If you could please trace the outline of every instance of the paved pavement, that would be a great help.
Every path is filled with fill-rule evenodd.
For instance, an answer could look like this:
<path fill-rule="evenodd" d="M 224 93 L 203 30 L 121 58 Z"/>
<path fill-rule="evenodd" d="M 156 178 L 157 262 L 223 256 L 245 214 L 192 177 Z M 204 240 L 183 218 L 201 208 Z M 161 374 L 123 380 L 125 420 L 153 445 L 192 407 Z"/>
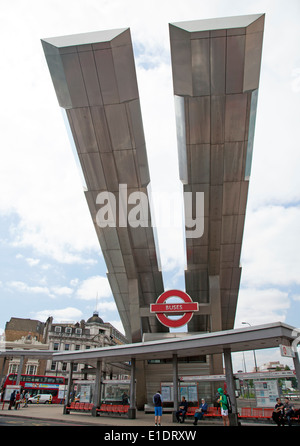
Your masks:
<path fill-rule="evenodd" d="M 55 422 L 56 421 L 60 424 L 63 422 L 69 424 L 73 423 L 82 425 L 109 426 L 154 426 L 154 414 L 146 414 L 142 411 L 137 411 L 137 418 L 133 420 L 121 416 L 117 417 L 107 416 L 94 417 L 89 413 L 72 412 L 69 414 L 63 414 L 63 406 L 59 405 L 30 405 L 26 408 L 21 408 L 18 410 L 8 410 L 8 403 L 5 404 L 3 410 L 1 402 L 0 409 L 0 416 L 6 416 L 13 417 L 17 420 L 18 418 L 29 418 L 33 420 L 39 420 Z M 173 422 L 171 413 L 165 413 L 162 418 L 162 426 L 165 427 L 182 428 L 185 426 L 193 427 L 193 419 L 188 418 L 184 424 L 178 424 Z M 218 419 L 200 420 L 197 426 L 222 426 L 223 424 L 222 420 Z M 258 424 L 246 422 L 242 425 L 248 426 L 252 425 L 254 426 Z"/>

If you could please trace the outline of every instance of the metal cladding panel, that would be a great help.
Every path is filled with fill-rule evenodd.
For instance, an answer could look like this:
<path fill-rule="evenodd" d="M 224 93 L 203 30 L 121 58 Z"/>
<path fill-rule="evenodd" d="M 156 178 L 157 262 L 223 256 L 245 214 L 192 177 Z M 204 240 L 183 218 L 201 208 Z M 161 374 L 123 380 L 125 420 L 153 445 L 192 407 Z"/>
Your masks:
<path fill-rule="evenodd" d="M 209 44 L 209 39 L 196 39 L 191 41 L 192 70 L 193 90 L 193 96 L 204 96 L 210 94 L 210 77 L 209 68 L 210 64 L 209 61 L 210 57 Z"/>
<path fill-rule="evenodd" d="M 67 114 L 70 124 L 71 129 L 74 137 L 75 144 L 79 154 L 84 153 L 94 152 L 98 152 L 98 146 L 96 137 L 90 107 L 83 107 L 79 108 L 71 109 L 67 110 Z"/>
<path fill-rule="evenodd" d="M 95 137 L 96 137 L 98 148 L 100 152 L 111 152 L 112 150 L 109 131 L 106 119 L 105 110 L 103 106 L 94 106 L 90 108 L 92 119 L 94 126 Z"/>
<path fill-rule="evenodd" d="M 95 152 L 91 153 L 82 153 L 79 157 L 84 174 L 85 179 L 86 177 L 88 189 L 95 191 L 105 190 L 106 186 L 105 176 L 104 173 L 99 152 Z"/>
<path fill-rule="evenodd" d="M 104 104 L 119 104 L 119 96 L 116 77 L 114 69 L 114 65 L 112 52 L 109 48 L 104 50 L 94 51 L 95 62 L 99 80 L 103 101 Z"/>
<path fill-rule="evenodd" d="M 239 265 L 248 191 L 248 180 L 251 161 L 256 107 L 257 103 L 264 23 L 264 14 L 255 15 L 232 17 L 170 24 L 170 35 L 174 92 L 176 103 L 181 105 L 180 114 L 176 109 L 176 122 L 179 136 L 180 176 L 184 186 L 184 192 L 204 192 L 204 235 L 200 238 L 186 238 L 187 255 L 186 290 L 195 301 L 203 298 L 203 291 L 209 292 L 209 277 L 220 276 L 220 304 L 211 311 L 217 311 L 222 308 L 222 325 L 218 329 L 233 327 L 241 271 Z M 214 313 L 206 317 L 194 316 L 188 327 L 188 331 L 208 330 L 217 324 L 211 323 Z M 195 198 L 193 197 L 193 218 L 195 218 Z M 197 274 L 203 279 L 199 282 L 196 278 Z M 203 283 L 207 284 L 204 290 Z"/>
<path fill-rule="evenodd" d="M 245 131 L 247 110 L 248 94 L 244 93 L 245 94 L 234 94 L 226 95 L 225 116 L 225 141 L 243 141 L 245 137 Z"/>
<path fill-rule="evenodd" d="M 210 39 L 210 53 L 211 87 L 211 95 L 225 95 L 226 69 L 226 37 L 217 37 Z"/>
<path fill-rule="evenodd" d="M 141 340 L 142 330 L 148 327 L 156 331 L 167 331 L 154 317 L 143 319 L 139 316 L 139 308 L 149 301 L 151 292 L 153 302 L 164 291 L 162 277 L 159 267 L 159 255 L 156 249 L 153 231 L 151 225 L 151 212 L 142 216 L 141 225 L 145 224 L 149 227 L 132 227 L 127 223 L 127 218 L 133 210 L 136 201 L 127 206 L 121 201 L 122 185 L 126 185 L 125 199 L 132 192 L 141 192 L 148 198 L 149 171 L 131 38 L 129 29 L 123 29 L 46 39 L 42 41 L 44 51 L 60 106 L 66 109 L 70 127 L 88 190 L 85 194 L 108 270 L 108 277 L 128 339 L 137 341 Z M 97 213 L 103 204 L 100 192 L 111 192 L 115 197 L 116 216 L 109 226 L 98 227 Z M 125 224 L 120 222 L 122 216 L 125 217 Z"/>
<path fill-rule="evenodd" d="M 244 71 L 245 55 L 245 35 L 237 35 L 233 36 L 227 36 L 227 54 L 226 61 L 227 59 L 226 70 L 226 94 L 238 93 L 243 90 Z"/>
<path fill-rule="evenodd" d="M 112 48 L 113 59 L 115 67 L 116 73 L 116 79 L 120 98 L 120 102 L 130 101 L 138 98 L 139 96 L 136 78 L 135 66 L 133 52 L 131 45 L 123 45 Z"/>
<path fill-rule="evenodd" d="M 187 128 L 189 128 L 189 144 L 201 144 L 210 143 L 210 96 L 204 96 L 202 97 L 188 98 L 189 106 L 189 122 Z"/>
<path fill-rule="evenodd" d="M 98 79 L 97 68 L 96 70 L 94 55 L 92 50 L 88 51 L 83 51 L 78 53 L 79 60 L 85 87 L 86 85 L 86 89 L 88 100 L 89 106 L 94 106 L 103 105 L 102 95 Z"/>

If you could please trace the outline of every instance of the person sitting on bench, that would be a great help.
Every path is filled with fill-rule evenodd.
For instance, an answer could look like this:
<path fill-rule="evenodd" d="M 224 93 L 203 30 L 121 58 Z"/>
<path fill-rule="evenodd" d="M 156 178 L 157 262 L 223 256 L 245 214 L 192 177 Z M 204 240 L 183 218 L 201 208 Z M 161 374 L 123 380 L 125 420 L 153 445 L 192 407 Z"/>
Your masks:
<path fill-rule="evenodd" d="M 176 418 L 178 423 L 179 422 L 183 423 L 185 418 L 186 413 L 188 408 L 188 404 L 184 396 L 183 396 L 180 404 L 179 409 L 176 413 Z M 180 420 L 180 415 L 182 416 L 182 420 Z"/>
<path fill-rule="evenodd" d="M 198 420 L 204 419 L 203 418 L 203 416 L 206 412 L 207 414 L 207 409 L 208 407 L 206 401 L 205 403 L 205 399 L 203 399 L 202 398 L 200 407 L 196 410 L 194 417 L 195 419 L 193 424 L 196 425 L 197 425 Z"/>

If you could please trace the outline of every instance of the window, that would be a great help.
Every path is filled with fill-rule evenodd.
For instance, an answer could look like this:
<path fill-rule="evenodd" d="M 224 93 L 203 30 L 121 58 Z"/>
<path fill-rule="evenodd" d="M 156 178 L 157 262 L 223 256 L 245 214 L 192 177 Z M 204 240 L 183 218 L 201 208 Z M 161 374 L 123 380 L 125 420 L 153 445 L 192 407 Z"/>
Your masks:
<path fill-rule="evenodd" d="M 56 369 L 56 362 L 53 361 L 51 364 L 50 370 L 53 371 L 57 370 Z"/>
<path fill-rule="evenodd" d="M 56 333 L 60 333 L 61 331 L 61 327 L 59 326 L 55 326 L 55 331 Z"/>
<path fill-rule="evenodd" d="M 71 334 L 72 332 L 72 328 L 70 327 L 66 327 L 65 329 L 65 333 Z"/>
<path fill-rule="evenodd" d="M 37 366 L 35 365 L 27 365 L 26 370 L 26 374 L 31 374 L 33 375 L 37 373 Z"/>
<path fill-rule="evenodd" d="M 78 335 L 82 334 L 82 329 L 80 328 L 76 328 L 75 330 L 75 334 L 79 334 Z"/>
<path fill-rule="evenodd" d="M 18 364 L 13 363 L 9 365 L 9 368 L 8 373 L 14 373 L 18 372 Z"/>
<path fill-rule="evenodd" d="M 64 362 L 62 364 L 62 371 L 66 371 L 67 369 L 67 364 L 68 363 Z"/>
<path fill-rule="evenodd" d="M 63 349 L 67 350 L 70 350 L 70 344 L 65 344 L 65 348 Z"/>
<path fill-rule="evenodd" d="M 80 345 L 78 344 L 75 345 L 75 350 L 80 350 Z"/>
<path fill-rule="evenodd" d="M 53 349 L 55 350 L 59 350 L 59 343 L 54 343 L 54 348 Z"/>
<path fill-rule="evenodd" d="M 14 374 L 10 376 L 9 377 L 9 381 L 13 381 L 16 380 L 17 376 L 18 375 Z"/>
<path fill-rule="evenodd" d="M 47 383 L 55 383 L 56 382 L 55 377 L 47 377 L 46 380 Z"/>

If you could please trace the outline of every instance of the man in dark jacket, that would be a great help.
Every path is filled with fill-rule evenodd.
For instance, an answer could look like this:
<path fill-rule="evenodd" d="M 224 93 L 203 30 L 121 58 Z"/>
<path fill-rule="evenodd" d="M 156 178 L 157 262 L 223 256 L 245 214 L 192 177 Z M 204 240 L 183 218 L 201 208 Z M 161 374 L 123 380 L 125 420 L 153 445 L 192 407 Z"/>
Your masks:
<path fill-rule="evenodd" d="M 11 410 L 11 407 L 14 405 L 16 396 L 16 392 L 15 390 L 11 393 L 10 400 L 8 410 Z"/>
<path fill-rule="evenodd" d="M 179 422 L 183 423 L 185 418 L 186 413 L 188 409 L 188 404 L 184 396 L 183 396 L 180 404 L 179 409 L 176 413 L 176 418 L 178 423 Z M 182 420 L 180 420 L 180 415 L 182 416 Z"/>
<path fill-rule="evenodd" d="M 157 425 L 159 426 L 161 425 L 162 409 L 163 400 L 159 390 L 153 397 L 154 406 L 155 416 L 155 423 L 156 427 Z"/>

